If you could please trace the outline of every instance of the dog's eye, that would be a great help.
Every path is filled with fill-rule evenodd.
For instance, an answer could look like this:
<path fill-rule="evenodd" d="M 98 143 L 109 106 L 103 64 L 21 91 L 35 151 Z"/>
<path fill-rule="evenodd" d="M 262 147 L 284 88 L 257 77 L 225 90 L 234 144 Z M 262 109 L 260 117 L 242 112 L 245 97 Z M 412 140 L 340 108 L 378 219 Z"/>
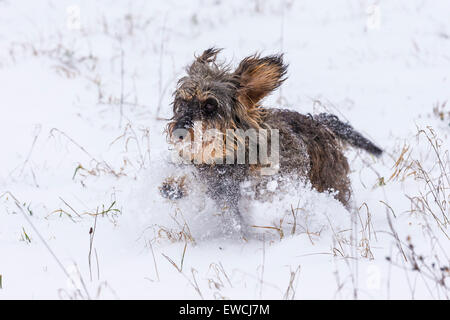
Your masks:
<path fill-rule="evenodd" d="M 204 104 L 204 109 L 206 113 L 210 114 L 214 112 L 216 110 L 217 106 L 217 101 L 215 99 L 209 98 L 211 99 L 207 99 Z"/>

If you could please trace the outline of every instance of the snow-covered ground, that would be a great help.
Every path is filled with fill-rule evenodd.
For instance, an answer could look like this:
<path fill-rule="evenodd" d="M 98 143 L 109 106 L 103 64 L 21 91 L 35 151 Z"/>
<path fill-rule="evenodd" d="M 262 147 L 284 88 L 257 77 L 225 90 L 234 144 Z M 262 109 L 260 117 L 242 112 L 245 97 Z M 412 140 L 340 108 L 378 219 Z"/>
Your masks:
<path fill-rule="evenodd" d="M 450 164 L 449 160 L 450 106 L 445 104 L 450 98 L 450 3 L 446 1 L 264 1 L 111 1 L 38 1 L 4 0 L 0 2 L 0 299 L 26 298 L 251 299 L 338 299 L 449 298 L 450 294 Z M 245 220 L 255 230 L 248 241 L 223 239 L 220 219 L 199 186 L 187 199 L 174 202 L 161 198 L 158 188 L 164 178 L 181 172 L 169 162 L 169 150 L 162 130 L 171 114 L 171 95 L 176 82 L 193 56 L 212 46 L 224 48 L 220 56 L 235 65 L 244 57 L 257 51 L 266 54 L 285 52 L 289 78 L 284 85 L 264 102 L 265 106 L 286 107 L 303 113 L 328 111 L 339 115 L 386 150 L 380 160 L 355 150 L 348 150 L 354 194 L 354 210 L 350 213 L 329 195 L 302 188 L 275 197 L 270 203 L 248 202 L 244 204 Z"/>

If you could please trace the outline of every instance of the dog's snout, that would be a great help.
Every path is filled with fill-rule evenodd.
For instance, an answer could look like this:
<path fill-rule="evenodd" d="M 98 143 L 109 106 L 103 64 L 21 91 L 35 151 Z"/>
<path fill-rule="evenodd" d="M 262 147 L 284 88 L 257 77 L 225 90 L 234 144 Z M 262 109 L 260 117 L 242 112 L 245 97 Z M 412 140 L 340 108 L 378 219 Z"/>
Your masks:
<path fill-rule="evenodd" d="M 182 122 L 180 124 L 180 122 L 176 124 L 172 133 L 173 140 L 174 139 L 179 141 L 183 141 L 187 136 L 189 132 L 188 131 L 189 126 L 185 125 L 187 124 Z"/>

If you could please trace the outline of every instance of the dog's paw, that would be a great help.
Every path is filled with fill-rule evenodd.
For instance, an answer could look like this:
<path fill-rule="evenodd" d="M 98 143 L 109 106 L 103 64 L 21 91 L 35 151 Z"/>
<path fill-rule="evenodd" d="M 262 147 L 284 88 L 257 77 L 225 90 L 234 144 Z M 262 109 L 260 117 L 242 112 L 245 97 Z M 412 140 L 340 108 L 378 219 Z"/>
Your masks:
<path fill-rule="evenodd" d="M 160 192 L 163 197 L 171 200 L 175 200 L 180 199 L 186 196 L 185 176 L 182 177 L 177 179 L 172 177 L 167 178 L 163 183 L 161 187 L 159 187 Z"/>

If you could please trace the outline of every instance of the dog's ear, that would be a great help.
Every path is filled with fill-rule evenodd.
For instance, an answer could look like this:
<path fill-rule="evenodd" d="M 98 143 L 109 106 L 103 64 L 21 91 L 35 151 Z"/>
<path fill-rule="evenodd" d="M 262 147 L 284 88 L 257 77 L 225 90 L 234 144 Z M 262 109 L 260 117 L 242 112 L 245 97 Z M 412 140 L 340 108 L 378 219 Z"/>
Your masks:
<path fill-rule="evenodd" d="M 237 98 L 242 104 L 248 108 L 254 107 L 262 99 L 281 85 L 285 78 L 287 67 L 283 62 L 283 54 L 279 55 L 274 55 L 261 58 L 259 55 L 253 55 L 242 60 L 234 73 L 234 77 L 238 83 L 238 89 Z"/>

